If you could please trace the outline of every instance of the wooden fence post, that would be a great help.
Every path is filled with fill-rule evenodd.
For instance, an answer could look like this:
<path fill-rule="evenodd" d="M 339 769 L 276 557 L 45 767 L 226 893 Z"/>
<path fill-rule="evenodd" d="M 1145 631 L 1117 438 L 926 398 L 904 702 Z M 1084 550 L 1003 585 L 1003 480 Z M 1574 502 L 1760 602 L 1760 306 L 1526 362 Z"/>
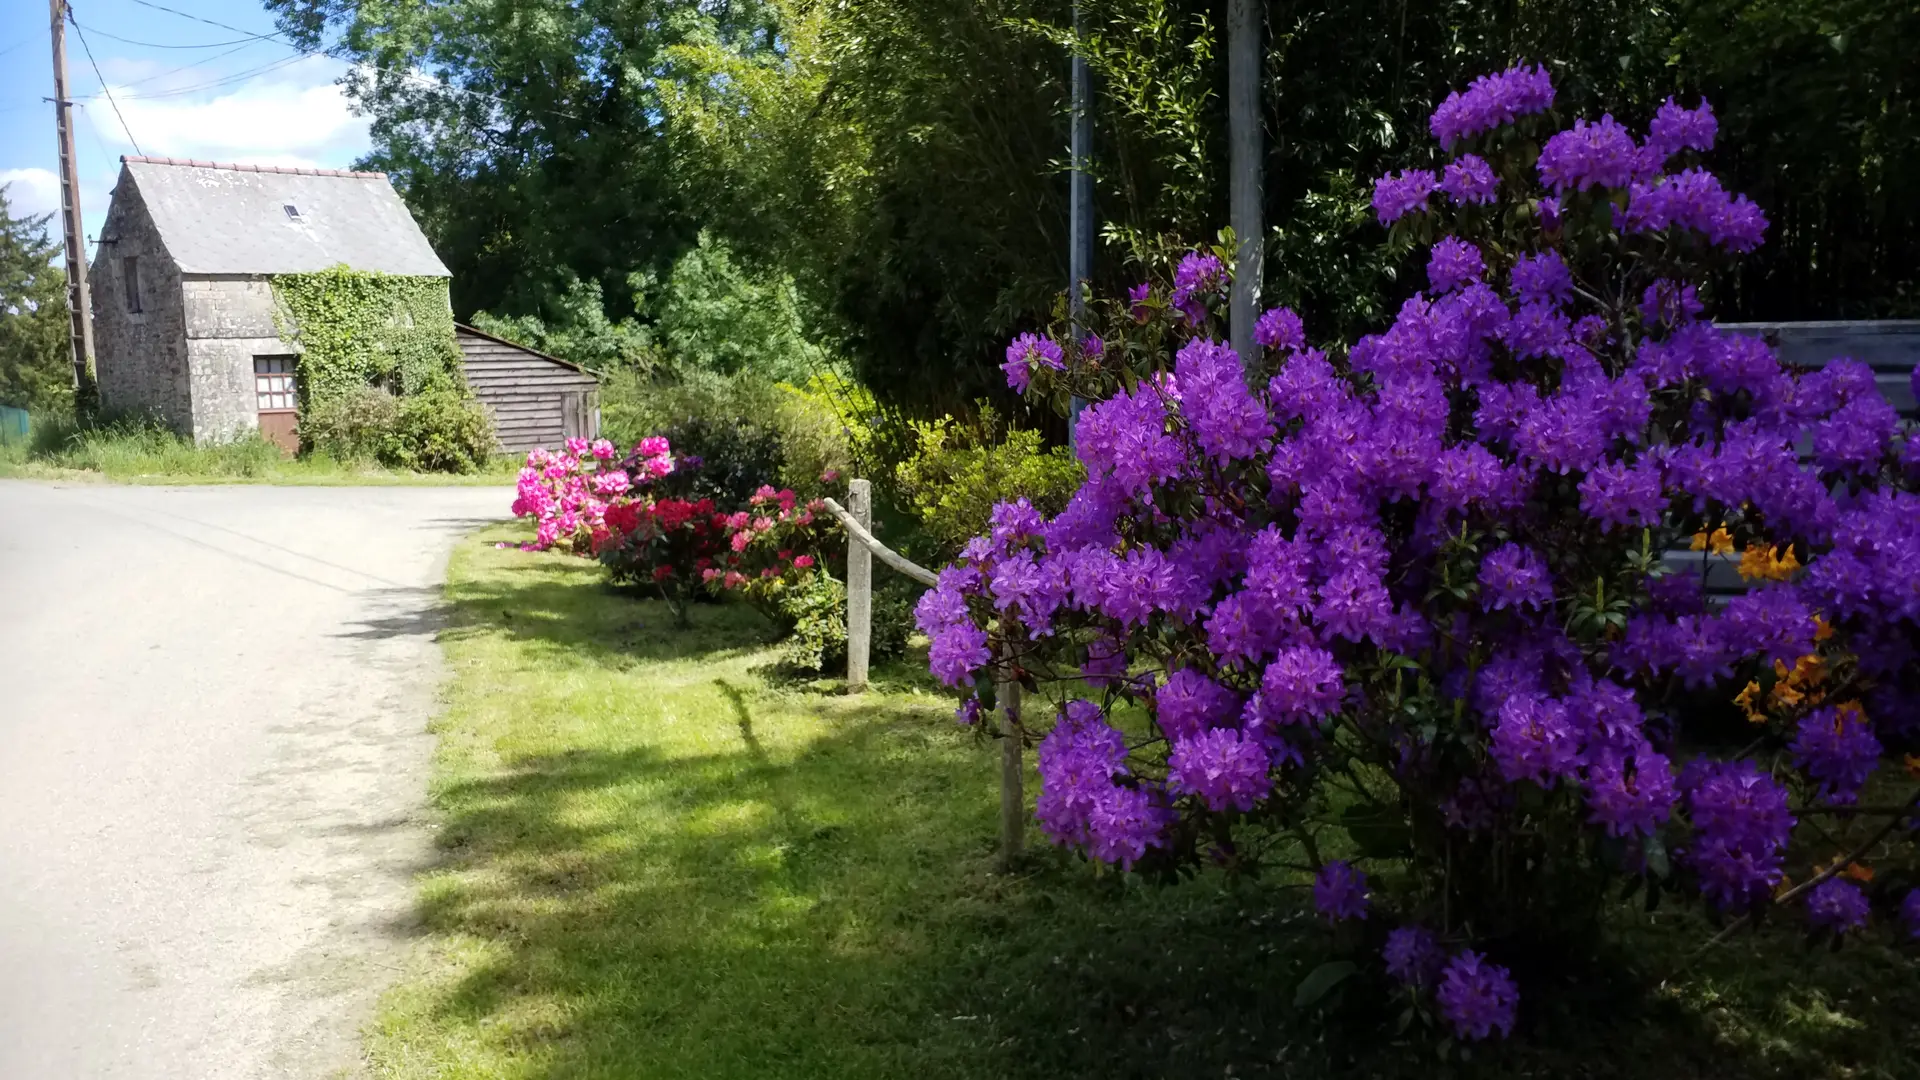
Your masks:
<path fill-rule="evenodd" d="M 872 558 L 870 550 L 858 535 L 849 529 L 848 543 L 846 632 L 847 636 L 847 688 L 850 693 L 861 692 L 867 686 L 871 629 L 872 584 Z M 850 484 L 848 513 L 864 530 L 871 530 L 871 484 L 867 479 L 853 479 Z"/>
<path fill-rule="evenodd" d="M 1002 710 L 1000 809 L 1001 840 L 998 864 L 1002 872 L 1012 872 L 1023 852 L 1025 815 L 1023 746 L 1024 736 L 1021 714 L 1022 686 L 1012 675 L 1011 666 L 1002 664 L 1007 677 L 997 685 L 996 691 Z"/>

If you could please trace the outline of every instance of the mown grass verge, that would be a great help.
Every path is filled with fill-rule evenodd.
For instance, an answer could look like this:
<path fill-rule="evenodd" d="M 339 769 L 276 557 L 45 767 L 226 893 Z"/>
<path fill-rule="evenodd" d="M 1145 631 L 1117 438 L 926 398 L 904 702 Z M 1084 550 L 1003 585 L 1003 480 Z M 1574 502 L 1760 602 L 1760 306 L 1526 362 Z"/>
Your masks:
<path fill-rule="evenodd" d="M 490 484 L 510 483 L 520 463 L 515 458 L 496 458 L 487 469 L 472 474 L 420 473 L 388 469 L 370 463 L 341 461 L 324 454 L 290 455 L 258 435 L 217 444 L 196 444 L 168 430 L 133 422 L 109 422 L 87 426 L 57 418 L 36 417 L 33 433 L 26 439 L 0 439 L 0 477 L 166 484 L 272 483 L 297 485 Z"/>
<path fill-rule="evenodd" d="M 706 1078 L 1417 1077 L 1915 1077 L 1920 977 L 1904 955 L 1876 945 L 1835 955 L 1806 949 L 1783 928 L 1690 962 L 1705 928 L 1695 914 L 1667 909 L 1620 919 L 1612 952 L 1531 992 L 1516 1039 L 1443 1064 L 1427 1035 L 1392 1036 L 1394 1014 L 1377 983 L 1357 977 L 1318 1007 L 1294 1007 L 1301 978 L 1343 945 L 1305 912 L 1295 881 L 1228 881 L 1211 873 L 1168 888 L 1097 870 L 1046 848 L 1011 878 L 992 873 L 996 756 L 951 722 L 950 705 L 911 663 L 880 672 L 874 693 L 847 698 L 831 683 L 781 678 L 758 617 L 740 607 L 697 607 L 692 631 L 676 632 L 663 606 L 607 591 L 591 562 L 492 547 L 521 533 L 503 526 L 462 544 L 451 561 L 446 652 L 451 671 L 432 792 L 444 863 L 420 883 L 421 941 L 368 1036 L 368 1054 L 379 1075 L 408 1078 Z"/>

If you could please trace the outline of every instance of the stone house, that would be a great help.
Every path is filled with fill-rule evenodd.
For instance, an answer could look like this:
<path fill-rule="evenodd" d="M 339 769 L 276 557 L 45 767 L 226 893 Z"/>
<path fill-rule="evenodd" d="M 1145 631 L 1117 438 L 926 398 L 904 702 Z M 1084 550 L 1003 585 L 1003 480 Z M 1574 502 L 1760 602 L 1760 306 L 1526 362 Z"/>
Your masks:
<path fill-rule="evenodd" d="M 356 271 L 448 279 L 450 275 L 383 173 L 220 164 L 196 160 L 126 156 L 111 201 L 92 267 L 96 365 L 102 405 L 109 410 L 148 413 L 198 441 L 220 441 L 255 429 L 291 448 L 298 406 L 297 347 L 282 339 L 271 276 L 322 271 L 342 265 Z"/>

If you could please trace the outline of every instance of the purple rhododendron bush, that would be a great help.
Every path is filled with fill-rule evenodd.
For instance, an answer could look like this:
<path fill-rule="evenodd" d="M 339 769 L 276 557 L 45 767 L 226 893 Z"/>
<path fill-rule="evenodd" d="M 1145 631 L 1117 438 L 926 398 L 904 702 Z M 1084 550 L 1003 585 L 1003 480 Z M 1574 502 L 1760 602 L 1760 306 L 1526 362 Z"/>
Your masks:
<path fill-rule="evenodd" d="M 1007 503 L 918 605 L 935 675 L 967 692 L 962 719 L 989 723 L 995 681 L 1022 683 L 1031 697 L 1007 734 L 1038 740 L 1038 823 L 1052 840 L 1122 869 L 1165 874 L 1205 865 L 1311 872 L 1316 910 L 1451 1038 L 1509 1036 L 1555 949 L 1593 937 L 1608 903 L 1694 902 L 1729 928 L 1791 918 L 1834 944 L 1855 934 L 1920 935 L 1911 834 L 1916 787 L 1899 760 L 1920 734 L 1920 498 L 1911 492 L 1920 451 L 1861 363 L 1790 371 L 1759 338 L 1715 330 L 1700 292 L 1708 271 L 1763 242 L 1766 216 L 1699 165 L 1717 137 L 1711 108 L 1668 102 L 1641 132 L 1606 117 L 1561 122 L 1545 72 L 1519 66 L 1454 93 L 1432 116 L 1439 161 L 1379 179 L 1373 205 L 1396 242 L 1427 248 L 1426 285 L 1382 332 L 1342 349 L 1318 348 L 1292 311 L 1270 310 L 1258 321 L 1259 354 L 1241 357 L 1220 340 L 1228 279 L 1221 251 L 1193 251 L 1167 288 L 1144 285 L 1095 309 L 1092 337 L 1022 335 L 1007 351 L 1008 382 L 1035 400 L 1088 399 L 1075 440 L 1089 479 L 1057 517 Z M 1718 564 L 1743 587 L 1710 595 L 1707 571 Z"/>

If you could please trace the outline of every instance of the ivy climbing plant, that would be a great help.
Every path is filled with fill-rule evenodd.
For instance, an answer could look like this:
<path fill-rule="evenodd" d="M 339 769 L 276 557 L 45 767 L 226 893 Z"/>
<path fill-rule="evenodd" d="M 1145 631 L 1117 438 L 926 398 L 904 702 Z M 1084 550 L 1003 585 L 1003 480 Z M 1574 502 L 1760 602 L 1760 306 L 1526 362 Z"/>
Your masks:
<path fill-rule="evenodd" d="M 319 272 L 276 275 L 270 280 L 277 300 L 276 325 L 282 339 L 302 350 L 299 365 L 304 395 L 303 408 L 337 399 L 365 386 L 378 385 L 404 396 L 431 389 L 462 386 L 461 355 L 455 342 L 448 279 L 354 271 L 343 265 Z"/>

